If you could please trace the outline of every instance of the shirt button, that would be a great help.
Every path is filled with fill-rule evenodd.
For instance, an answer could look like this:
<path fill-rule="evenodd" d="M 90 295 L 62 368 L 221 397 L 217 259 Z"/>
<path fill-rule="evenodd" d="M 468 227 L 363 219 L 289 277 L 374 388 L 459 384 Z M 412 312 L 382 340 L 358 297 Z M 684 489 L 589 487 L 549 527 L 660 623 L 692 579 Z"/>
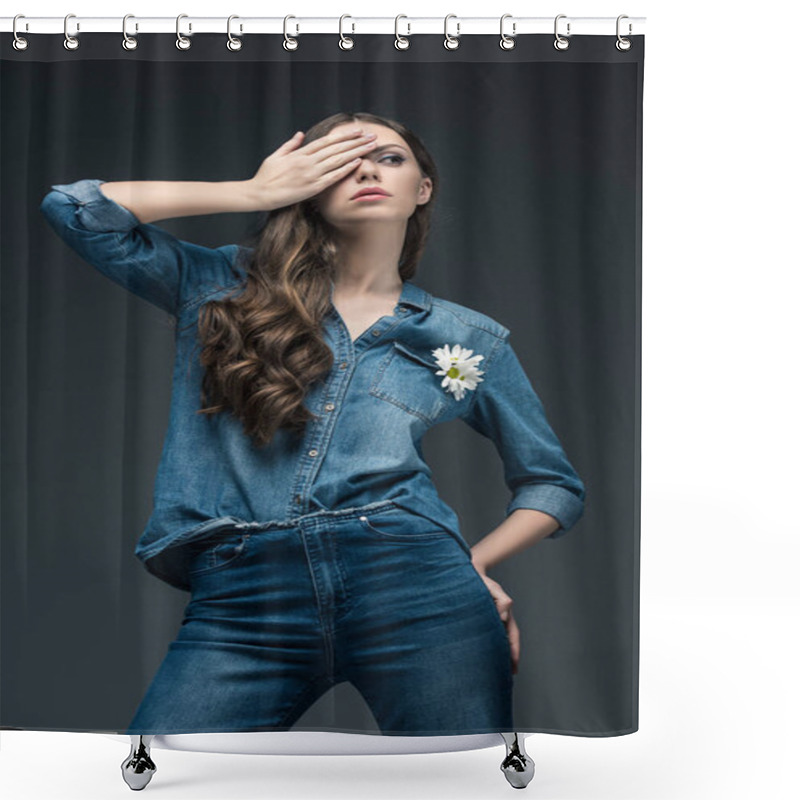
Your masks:
<path fill-rule="evenodd" d="M 302 502 L 302 498 L 301 495 L 296 495 L 295 498 L 295 503 L 299 504 Z"/>
<path fill-rule="evenodd" d="M 372 333 L 372 335 L 376 337 L 380 335 L 381 331 L 379 330 L 373 330 Z"/>
<path fill-rule="evenodd" d="M 307 454 L 313 457 L 314 457 L 318 455 L 318 450 L 316 449 L 311 449 Z"/>
<path fill-rule="evenodd" d="M 348 365 L 347 362 L 342 362 L 340 365 L 340 369 L 346 369 Z"/>
<path fill-rule="evenodd" d="M 359 520 L 363 521 L 367 521 L 367 517 L 365 516 L 361 516 L 360 515 Z"/>
<path fill-rule="evenodd" d="M 335 404 L 333 403 L 327 403 L 325 406 L 325 410 L 327 411 L 331 411 L 335 408 Z"/>

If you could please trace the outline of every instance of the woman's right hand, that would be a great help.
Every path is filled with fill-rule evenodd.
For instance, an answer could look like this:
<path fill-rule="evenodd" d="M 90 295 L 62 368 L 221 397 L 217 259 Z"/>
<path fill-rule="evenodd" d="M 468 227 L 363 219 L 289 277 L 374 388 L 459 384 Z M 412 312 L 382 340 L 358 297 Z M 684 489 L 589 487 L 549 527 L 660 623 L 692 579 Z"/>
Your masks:
<path fill-rule="evenodd" d="M 260 209 L 273 210 L 313 197 L 343 178 L 360 163 L 357 159 L 369 153 L 374 147 L 374 139 L 369 139 L 356 125 L 339 127 L 303 147 L 304 132 L 298 132 L 263 161 L 257 173 L 249 181 Z"/>

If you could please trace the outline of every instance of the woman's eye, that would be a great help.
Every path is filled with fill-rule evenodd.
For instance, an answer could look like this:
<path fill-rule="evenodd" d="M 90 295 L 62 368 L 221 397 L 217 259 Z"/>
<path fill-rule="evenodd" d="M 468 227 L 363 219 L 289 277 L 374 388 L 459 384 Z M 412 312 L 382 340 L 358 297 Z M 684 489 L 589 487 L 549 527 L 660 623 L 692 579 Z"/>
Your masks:
<path fill-rule="evenodd" d="M 396 159 L 398 161 L 393 163 L 401 163 L 405 160 L 402 156 L 391 154 L 381 158 L 380 161 L 387 159 L 385 158 Z"/>

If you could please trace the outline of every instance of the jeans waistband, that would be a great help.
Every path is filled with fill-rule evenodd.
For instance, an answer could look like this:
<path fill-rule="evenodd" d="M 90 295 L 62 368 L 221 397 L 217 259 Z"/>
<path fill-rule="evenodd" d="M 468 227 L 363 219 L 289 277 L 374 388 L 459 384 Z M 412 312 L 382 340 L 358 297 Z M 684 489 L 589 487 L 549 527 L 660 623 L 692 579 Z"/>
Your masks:
<path fill-rule="evenodd" d="M 255 530 L 283 529 L 297 527 L 307 527 L 334 521 L 345 521 L 360 516 L 392 508 L 400 508 L 391 500 L 387 499 L 370 503 L 365 505 L 333 510 L 322 509 L 280 521 L 258 522 L 240 522 L 235 525 L 236 529 Z"/>

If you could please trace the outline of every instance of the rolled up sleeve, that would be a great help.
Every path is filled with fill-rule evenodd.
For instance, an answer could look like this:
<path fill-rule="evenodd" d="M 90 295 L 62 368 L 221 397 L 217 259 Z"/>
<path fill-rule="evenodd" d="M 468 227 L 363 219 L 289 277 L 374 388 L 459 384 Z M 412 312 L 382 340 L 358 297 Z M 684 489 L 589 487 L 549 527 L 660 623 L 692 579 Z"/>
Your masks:
<path fill-rule="evenodd" d="M 476 386 L 471 404 L 464 417 L 465 422 L 477 432 L 493 441 L 503 462 L 505 482 L 512 494 L 506 509 L 506 517 L 519 508 L 529 508 L 547 513 L 559 521 L 559 528 L 546 538 L 558 538 L 566 533 L 583 514 L 585 494 L 584 484 L 569 461 L 556 435 L 547 420 L 544 408 L 506 335 L 487 359 L 483 380 Z"/>
<path fill-rule="evenodd" d="M 98 187 L 106 181 L 98 179 L 83 179 L 71 184 L 55 184 L 41 202 L 40 210 L 59 237 L 83 258 L 115 283 L 176 317 L 182 306 L 193 298 L 204 284 L 215 282 L 219 285 L 229 285 L 237 280 L 232 267 L 238 249 L 236 245 L 208 248 L 181 240 L 156 225 L 140 222 L 133 212 L 106 196 Z"/>

